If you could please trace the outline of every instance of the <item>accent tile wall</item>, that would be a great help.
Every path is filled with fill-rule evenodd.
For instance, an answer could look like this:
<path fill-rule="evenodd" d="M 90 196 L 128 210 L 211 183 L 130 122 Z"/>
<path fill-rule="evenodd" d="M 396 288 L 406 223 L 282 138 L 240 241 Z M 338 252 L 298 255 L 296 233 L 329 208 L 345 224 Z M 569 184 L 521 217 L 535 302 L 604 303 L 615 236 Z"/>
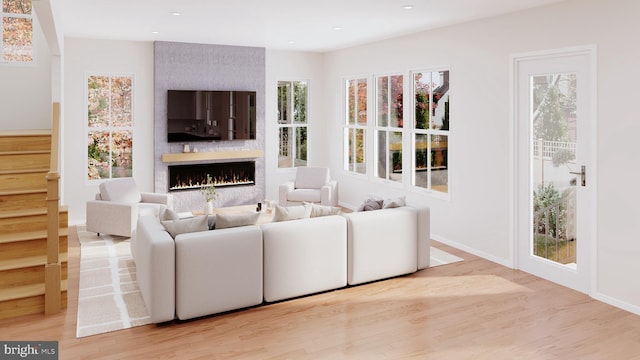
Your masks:
<path fill-rule="evenodd" d="M 265 138 L 265 48 L 166 42 L 154 42 L 154 53 L 154 187 L 156 192 L 168 192 L 168 164 L 161 161 L 162 154 L 182 152 L 184 143 L 167 143 L 167 90 L 235 90 L 256 91 L 256 140 L 245 140 L 202 142 L 188 142 L 190 149 L 195 149 L 199 152 L 209 152 L 243 150 L 264 150 Z M 218 189 L 218 197 L 215 202 L 216 207 L 250 204 L 263 200 L 265 196 L 265 161 L 263 157 L 256 159 L 256 184 L 252 186 L 240 186 Z M 205 200 L 198 190 L 174 192 L 174 206 L 176 211 L 183 212 L 202 209 Z M 175 164 L 193 164 L 202 162 L 180 162 Z M 224 162 L 227 160 L 216 160 L 216 162 Z"/>

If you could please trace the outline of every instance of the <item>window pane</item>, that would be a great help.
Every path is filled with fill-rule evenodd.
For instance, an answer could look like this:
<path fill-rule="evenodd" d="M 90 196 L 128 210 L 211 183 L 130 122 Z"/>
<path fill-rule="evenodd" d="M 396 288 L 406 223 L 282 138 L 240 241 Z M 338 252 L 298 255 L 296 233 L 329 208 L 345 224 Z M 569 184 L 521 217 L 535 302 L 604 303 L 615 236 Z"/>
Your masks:
<path fill-rule="evenodd" d="M 429 108 L 431 88 L 430 89 L 431 72 L 421 73 L 423 72 L 414 74 L 415 111 L 415 129 L 428 129 L 429 125 L 429 115 L 430 113 Z"/>
<path fill-rule="evenodd" d="M 431 127 L 435 129 L 445 130 L 449 130 L 449 71 L 441 71 L 432 73 L 432 87 L 431 118 Z"/>
<path fill-rule="evenodd" d="M 390 162 L 391 166 L 389 169 L 389 179 L 398 182 L 402 182 L 402 172 L 403 168 L 402 159 L 402 132 L 389 132 L 389 150 Z"/>
<path fill-rule="evenodd" d="M 377 172 L 377 176 L 380 178 L 386 179 L 387 169 L 387 131 L 378 131 L 378 135 L 377 140 L 378 140 L 377 147 L 377 166 L 376 164 Z"/>
<path fill-rule="evenodd" d="M 32 13 L 32 5 L 31 0 L 2 0 L 2 12 L 6 13 L 27 15 Z"/>
<path fill-rule="evenodd" d="M 290 127 L 283 127 L 285 128 L 280 128 L 279 133 L 279 153 L 278 166 L 279 168 L 288 167 L 292 167 L 292 159 L 291 154 L 293 153 L 292 149 L 293 143 L 289 141 Z"/>
<path fill-rule="evenodd" d="M 116 127 L 132 127 L 132 77 L 113 77 L 111 84 L 111 126 Z"/>
<path fill-rule="evenodd" d="M 3 17 L 2 20 L 3 25 L 2 34 L 2 61 L 13 62 L 29 62 L 33 61 L 33 45 L 32 34 L 33 30 L 32 19 L 26 18 Z"/>
<path fill-rule="evenodd" d="M 367 81 L 368 80 L 364 79 L 357 80 L 358 84 L 357 103 L 357 119 L 358 125 L 367 126 Z"/>
<path fill-rule="evenodd" d="M 99 179 L 106 179 L 110 177 L 110 156 L 109 152 L 110 136 L 109 132 L 105 131 L 90 131 L 88 134 L 88 180 Z"/>
<path fill-rule="evenodd" d="M 88 79 L 88 127 L 105 127 L 109 126 L 109 77 L 105 76 L 90 76 Z"/>
<path fill-rule="evenodd" d="M 348 80 L 347 85 L 347 123 L 351 125 L 355 124 L 356 110 L 357 103 L 356 100 L 356 80 Z"/>
<path fill-rule="evenodd" d="M 307 123 L 307 112 L 308 90 L 308 86 L 306 82 L 294 82 L 295 91 L 294 94 L 294 123 Z"/>
<path fill-rule="evenodd" d="M 431 174 L 431 186 L 432 190 L 448 193 L 448 135 L 431 135 L 431 165 L 432 169 Z"/>
<path fill-rule="evenodd" d="M 307 166 L 307 127 L 298 127 L 296 130 L 296 153 L 295 166 Z"/>
<path fill-rule="evenodd" d="M 415 181 L 414 185 L 418 187 L 428 188 L 428 163 L 429 159 L 428 146 L 428 135 L 424 134 L 416 134 L 415 137 Z"/>
<path fill-rule="evenodd" d="M 391 115 L 389 120 L 392 127 L 403 127 L 403 75 L 391 76 L 391 96 L 389 100 L 391 104 Z"/>
<path fill-rule="evenodd" d="M 132 177 L 132 131 L 128 130 L 126 131 L 113 131 L 112 136 L 111 148 L 112 154 L 112 178 L 121 177 Z"/>
<path fill-rule="evenodd" d="M 377 126 L 384 127 L 388 126 L 389 122 L 389 77 L 379 77 L 377 81 Z"/>
<path fill-rule="evenodd" d="M 291 123 L 291 120 L 289 112 L 291 108 L 291 82 L 280 81 L 278 84 L 278 123 L 281 124 Z"/>
<path fill-rule="evenodd" d="M 365 135 L 364 129 L 348 129 L 347 135 L 348 137 L 348 166 L 347 170 L 359 173 L 364 174 L 366 173 L 364 145 L 365 139 L 364 133 Z"/>

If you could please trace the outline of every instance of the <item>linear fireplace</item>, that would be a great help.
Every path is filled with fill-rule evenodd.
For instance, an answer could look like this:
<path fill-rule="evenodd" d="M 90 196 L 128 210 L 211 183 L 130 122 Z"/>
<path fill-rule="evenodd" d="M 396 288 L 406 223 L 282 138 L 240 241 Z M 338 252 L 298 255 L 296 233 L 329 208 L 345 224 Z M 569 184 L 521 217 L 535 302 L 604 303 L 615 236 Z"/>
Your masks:
<path fill-rule="evenodd" d="M 216 187 L 220 187 L 246 185 L 255 185 L 255 161 L 243 161 L 241 162 L 223 162 L 202 164 L 184 165 L 171 165 L 168 167 L 169 173 L 169 191 L 198 189 L 204 186 L 207 180 L 207 175 L 211 176 L 213 182 Z"/>

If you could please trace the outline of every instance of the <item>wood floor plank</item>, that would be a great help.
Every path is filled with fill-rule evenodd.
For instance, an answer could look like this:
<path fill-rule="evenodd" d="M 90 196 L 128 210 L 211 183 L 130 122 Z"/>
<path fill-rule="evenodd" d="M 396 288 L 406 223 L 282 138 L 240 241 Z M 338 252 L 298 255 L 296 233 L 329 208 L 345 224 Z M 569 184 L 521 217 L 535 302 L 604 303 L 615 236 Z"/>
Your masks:
<path fill-rule="evenodd" d="M 79 246 L 76 228 L 69 228 L 68 308 L 60 314 L 51 316 L 33 315 L 0 321 L 0 340 L 58 340 L 61 359 L 413 359 L 640 359 L 640 317 L 592 299 L 585 295 L 519 271 L 513 270 L 439 243 L 435 246 L 465 259 L 459 263 L 427 269 L 408 276 L 190 321 L 145 326 L 77 339 L 75 338 L 79 273 Z"/>

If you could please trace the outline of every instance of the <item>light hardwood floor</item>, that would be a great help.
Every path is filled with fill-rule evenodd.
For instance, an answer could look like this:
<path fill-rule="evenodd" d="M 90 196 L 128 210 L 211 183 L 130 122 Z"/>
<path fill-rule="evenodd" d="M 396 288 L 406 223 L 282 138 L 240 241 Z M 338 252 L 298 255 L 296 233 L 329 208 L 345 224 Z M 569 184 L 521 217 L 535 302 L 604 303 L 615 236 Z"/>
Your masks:
<path fill-rule="evenodd" d="M 226 358 L 249 359 L 597 359 L 640 359 L 640 317 L 591 299 L 587 296 L 521 272 L 510 269 L 438 243 L 433 245 L 464 258 L 464 262 L 423 270 L 412 275 L 231 313 L 187 322 L 145 326 L 79 339 L 75 338 L 78 284 L 79 248 L 77 233 L 74 227 L 69 229 L 69 302 L 67 311 L 55 316 L 34 315 L 0 321 L 0 340 L 59 340 L 60 359 L 215 359 Z"/>

